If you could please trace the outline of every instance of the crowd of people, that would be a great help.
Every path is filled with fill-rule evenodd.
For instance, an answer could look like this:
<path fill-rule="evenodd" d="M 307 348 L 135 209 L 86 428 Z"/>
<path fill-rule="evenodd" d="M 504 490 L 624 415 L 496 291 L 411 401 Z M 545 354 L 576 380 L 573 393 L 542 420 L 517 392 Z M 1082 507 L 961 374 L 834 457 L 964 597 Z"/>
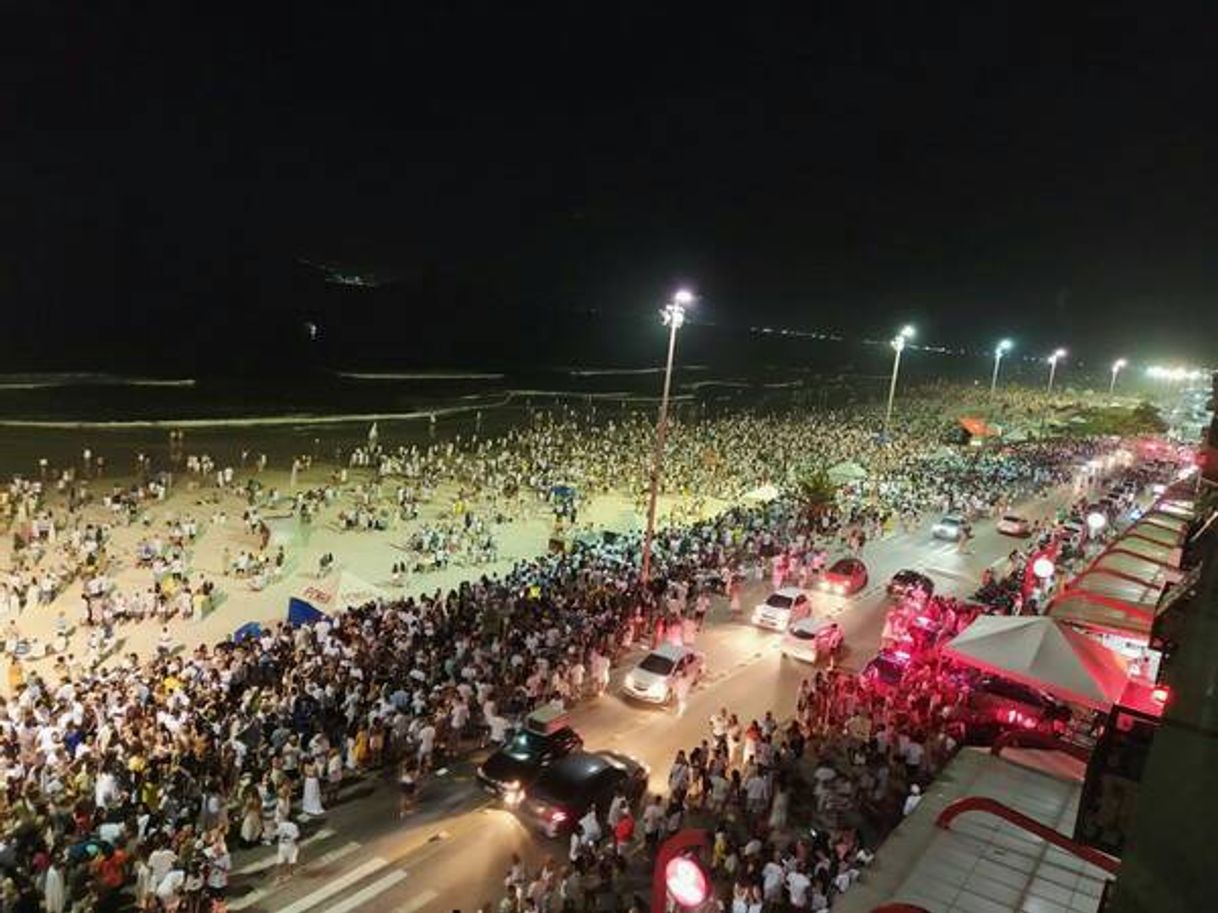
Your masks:
<path fill-rule="evenodd" d="M 657 537 L 651 585 L 640 580 L 638 535 L 575 544 L 569 551 L 520 561 L 510 572 L 467 582 L 448 592 L 357 606 L 311 625 L 268 627 L 260 636 L 99 666 L 57 656 L 50 672 L 30 674 L 0 707 L 1 902 L 16 910 L 113 910 L 132 889 L 140 908 L 171 911 L 225 893 L 231 868 L 230 843 L 276 843 L 286 870 L 294 862 L 299 816 L 320 816 L 348 777 L 392 764 L 401 767 L 403 782 L 418 783 L 441 757 L 464 750 L 542 703 L 566 707 L 605 681 L 610 661 L 680 608 L 665 597 L 677 583 L 696 607 L 709 579 L 729 581 L 780 551 L 890 520 L 893 515 L 978 497 L 992 504 L 1065 477 L 1073 463 L 1100 443 L 1027 445 L 996 456 L 934 456 L 922 432 L 871 448 L 868 422 L 837 416 L 795 419 L 743 416 L 674 427 L 666 468 L 669 487 L 736 499 L 761 481 L 786 478 L 813 455 L 827 462 L 868 454 L 869 483 L 840 490 L 832 508 L 811 514 L 796 496 L 731 508 L 710 519 L 664 529 Z M 809 757 L 817 759 L 817 812 L 839 834 L 864 830 L 859 816 L 891 813 L 895 797 L 932 772 L 950 748 L 949 726 L 937 712 L 951 700 L 934 677 L 884 696 L 847 677 L 836 675 L 811 685 L 794 724 L 746 726 L 733 749 L 730 726 L 684 756 L 685 774 L 662 804 L 666 827 L 692 803 L 750 831 L 730 875 L 751 896 L 776 849 L 768 841 L 786 828 L 794 776 Z M 499 441 L 405 449 L 373 469 L 390 465 L 412 486 L 456 483 L 467 502 L 507 512 L 525 490 L 544 500 L 559 482 L 594 493 L 644 480 L 651 422 L 626 418 L 597 427 L 569 419 L 540 421 Z M 780 852 L 788 890 L 799 872 L 827 897 L 855 856 L 820 840 L 797 840 Z M 39 524 L 48 510 L 44 494 L 19 481 L 11 491 L 24 513 L 20 535 L 44 541 L 67 529 L 89 573 L 102 573 L 105 536 L 73 536 L 74 524 Z M 189 567 L 152 547 L 162 578 L 188 587 Z M 227 487 L 236 484 L 226 472 L 199 461 L 197 473 Z M 640 816 L 643 840 L 657 815 Z M 735 836 L 726 831 L 725 872 Z M 614 876 L 597 861 L 601 885 Z M 159 588 L 156 600 L 179 598 Z"/>

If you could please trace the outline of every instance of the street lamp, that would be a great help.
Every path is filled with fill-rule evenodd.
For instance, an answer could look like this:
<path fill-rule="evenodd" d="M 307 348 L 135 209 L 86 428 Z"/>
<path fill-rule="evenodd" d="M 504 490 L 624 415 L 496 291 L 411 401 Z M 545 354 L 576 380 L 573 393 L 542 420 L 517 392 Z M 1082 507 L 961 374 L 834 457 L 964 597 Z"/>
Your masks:
<path fill-rule="evenodd" d="M 1127 361 L 1123 358 L 1118 358 L 1113 364 L 1111 368 L 1110 395 L 1114 393 L 1117 376 L 1121 369 L 1127 366 Z"/>
<path fill-rule="evenodd" d="M 645 534 L 643 546 L 641 574 L 644 583 L 649 582 L 652 545 L 663 452 L 666 436 L 668 403 L 677 331 L 685 321 L 686 308 L 694 303 L 695 297 L 691 291 L 683 288 L 676 291 L 669 302 L 661 311 L 662 321 L 669 329 L 669 337 L 665 375 L 657 425 L 655 446 L 650 477 L 650 491 Z"/>
<path fill-rule="evenodd" d="M 886 437 L 889 429 L 901 357 L 907 341 L 915 335 L 915 330 L 911 325 L 905 325 L 891 342 L 894 353 L 893 365 L 884 424 L 884 432 Z"/>
<path fill-rule="evenodd" d="M 1067 354 L 1065 348 L 1058 348 L 1049 356 L 1048 361 L 1050 368 L 1048 380 L 1048 393 L 1052 391 L 1058 360 Z"/>
<path fill-rule="evenodd" d="M 994 364 L 991 383 L 991 395 L 995 393 L 1001 361 L 1005 353 L 1009 351 L 1013 346 L 1012 340 L 1004 339 L 999 342 L 995 348 L 994 357 Z"/>

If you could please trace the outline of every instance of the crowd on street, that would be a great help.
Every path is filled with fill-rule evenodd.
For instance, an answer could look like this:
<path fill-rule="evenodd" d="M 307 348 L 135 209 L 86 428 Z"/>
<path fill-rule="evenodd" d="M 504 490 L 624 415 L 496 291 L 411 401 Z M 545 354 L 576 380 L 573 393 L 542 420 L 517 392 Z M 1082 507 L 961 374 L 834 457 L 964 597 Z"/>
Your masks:
<path fill-rule="evenodd" d="M 1107 443 L 1030 444 L 989 455 L 937 454 L 929 431 L 917 429 L 877 449 L 868 422 L 837 416 L 778 418 L 740 416 L 675 428 L 665 466 L 669 487 L 736 499 L 762 481 L 785 479 L 813 456 L 826 462 L 867 456 L 868 482 L 840 489 L 831 508 L 813 513 L 794 495 L 734 507 L 710 519 L 665 528 L 657 535 L 652 584 L 640 581 L 638 535 L 577 542 L 564 552 L 519 561 L 510 572 L 469 581 L 446 593 L 353 606 L 313 624 L 268 626 L 260 636 L 100 665 L 56 657 L 50 673 L 30 672 L 0 708 L 0 910 L 114 911 L 131 891 L 140 910 L 192 910 L 227 893 L 234 845 L 275 844 L 284 875 L 295 862 L 300 820 L 323 815 L 349 777 L 393 765 L 407 782 L 422 782 L 441 757 L 456 756 L 543 703 L 566 707 L 605 685 L 611 661 L 683 609 L 667 598 L 675 584 L 694 607 L 712 579 L 728 582 L 781 550 L 876 531 L 906 514 L 968 503 L 983 509 L 1066 478 L 1078 461 Z M 722 869 L 738 891 L 767 894 L 777 860 L 792 898 L 830 898 L 860 857 L 860 833 L 876 834 L 951 751 L 950 688 L 931 674 L 897 695 L 873 693 L 849 676 L 820 676 L 806 689 L 796 721 L 729 721 L 677 762 L 662 816 L 667 827 L 694 808 L 726 820 Z M 411 487 L 458 483 L 465 502 L 507 515 L 525 489 L 546 500 L 556 484 L 599 492 L 644 480 L 651 426 L 641 419 L 591 426 L 569 419 L 544 420 L 495 442 L 410 448 L 385 461 Z M 21 553 L 2 589 L 24 605 L 50 554 L 90 580 L 106 574 L 106 529 L 73 522 L 74 505 L 61 517 L 37 484 L 18 481 L 8 491 Z M 152 605 L 194 603 L 199 590 L 182 551 L 200 530 L 184 516 L 164 534 L 149 530 L 145 558 L 153 575 Z M 816 820 L 826 825 L 823 837 L 774 843 L 787 828 L 796 777 L 814 759 Z M 104 623 L 116 597 L 103 589 L 86 607 L 94 624 Z M 231 487 L 232 475 L 200 459 L 198 473 Z M 520 888 L 513 909 L 542 909 Z M 613 874 L 597 861 L 593 877 L 612 884 Z M 146 481 L 136 485 L 142 499 L 159 497 Z M 640 835 L 659 819 L 641 810 Z"/>

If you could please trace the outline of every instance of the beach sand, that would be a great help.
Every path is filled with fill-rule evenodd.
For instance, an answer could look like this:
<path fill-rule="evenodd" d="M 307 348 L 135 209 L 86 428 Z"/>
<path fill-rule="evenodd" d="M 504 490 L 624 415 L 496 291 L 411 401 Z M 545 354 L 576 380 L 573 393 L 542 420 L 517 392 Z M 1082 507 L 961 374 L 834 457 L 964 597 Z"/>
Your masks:
<path fill-rule="evenodd" d="M 222 641 L 247 621 L 276 622 L 286 618 L 289 597 L 310 584 L 326 583 L 344 568 L 395 597 L 453 588 L 462 581 L 508 571 L 517 560 L 545 553 L 553 530 L 553 516 L 545 503 L 530 494 L 525 518 L 495 528 L 500 559 L 493 564 L 450 566 L 442 570 L 408 575 L 398 587 L 392 585 L 391 568 L 395 562 L 413 561 L 413 553 L 403 547 L 413 532 L 426 523 L 451 514 L 456 489 L 442 485 L 430 502 L 420 506 L 420 517 L 387 531 L 342 531 L 335 520 L 340 510 L 354 506 L 351 489 L 372 477 L 370 470 L 351 470 L 348 482 L 334 504 L 322 510 L 306 528 L 291 520 L 283 525 L 296 531 L 285 547 L 285 572 L 259 592 L 252 589 L 249 579 L 221 575 L 225 549 L 233 558 L 242 551 L 257 552 L 260 537 L 246 532 L 242 517 L 246 499 L 233 491 L 221 491 L 201 477 L 182 475 L 164 500 L 150 503 L 137 523 L 119 525 L 99 498 L 117 479 L 106 478 L 90 484 L 97 498 L 82 511 L 82 522 L 112 523 L 109 575 L 121 592 L 130 593 L 152 586 L 152 571 L 135 566 L 138 542 L 163 529 L 171 519 L 190 514 L 198 522 L 199 534 L 189 552 L 188 572 L 193 586 L 205 579 L 213 580 L 219 593 L 215 607 L 202 618 L 169 620 L 169 632 L 184 651 Z M 85 656 L 90 629 L 86 626 L 81 581 L 76 579 L 49 605 L 28 604 L 15 619 L 20 636 L 49 645 L 54 641 L 55 620 L 61 609 L 72 626 L 68 653 Z M 621 492 L 588 496 L 581 506 L 578 527 L 568 533 L 639 530 L 644 522 L 634 498 Z M 154 654 L 163 623 L 156 619 L 116 624 L 116 645 L 103 659 L 102 665 L 115 663 L 134 651 L 143 659 Z M 297 477 L 297 488 L 318 487 L 329 481 L 335 465 L 317 463 Z M 267 487 L 290 493 L 290 473 L 268 469 L 256 477 Z M 657 513 L 662 525 L 676 505 L 688 501 L 682 496 L 661 496 Z M 12 567 L 12 535 L 0 538 L 0 567 Z M 49 654 L 44 658 L 22 660 L 23 668 L 49 672 L 55 659 Z M 324 580 L 318 577 L 318 558 L 332 552 L 336 563 Z M 727 502 L 706 498 L 702 515 L 712 515 L 729 507 Z M 209 518 L 221 510 L 228 515 L 224 525 L 212 525 Z M 51 498 L 58 518 L 64 515 L 59 498 Z M 252 473 L 238 473 L 238 483 Z M 276 513 L 263 509 L 264 518 Z"/>

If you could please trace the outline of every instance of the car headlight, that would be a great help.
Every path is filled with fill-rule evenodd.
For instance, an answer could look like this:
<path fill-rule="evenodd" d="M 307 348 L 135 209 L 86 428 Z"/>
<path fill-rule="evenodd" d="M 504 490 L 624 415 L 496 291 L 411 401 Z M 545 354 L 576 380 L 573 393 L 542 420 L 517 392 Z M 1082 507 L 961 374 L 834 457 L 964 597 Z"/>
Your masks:
<path fill-rule="evenodd" d="M 667 684 L 663 681 L 655 681 L 648 689 L 648 693 L 653 696 L 662 697 L 667 693 Z"/>

